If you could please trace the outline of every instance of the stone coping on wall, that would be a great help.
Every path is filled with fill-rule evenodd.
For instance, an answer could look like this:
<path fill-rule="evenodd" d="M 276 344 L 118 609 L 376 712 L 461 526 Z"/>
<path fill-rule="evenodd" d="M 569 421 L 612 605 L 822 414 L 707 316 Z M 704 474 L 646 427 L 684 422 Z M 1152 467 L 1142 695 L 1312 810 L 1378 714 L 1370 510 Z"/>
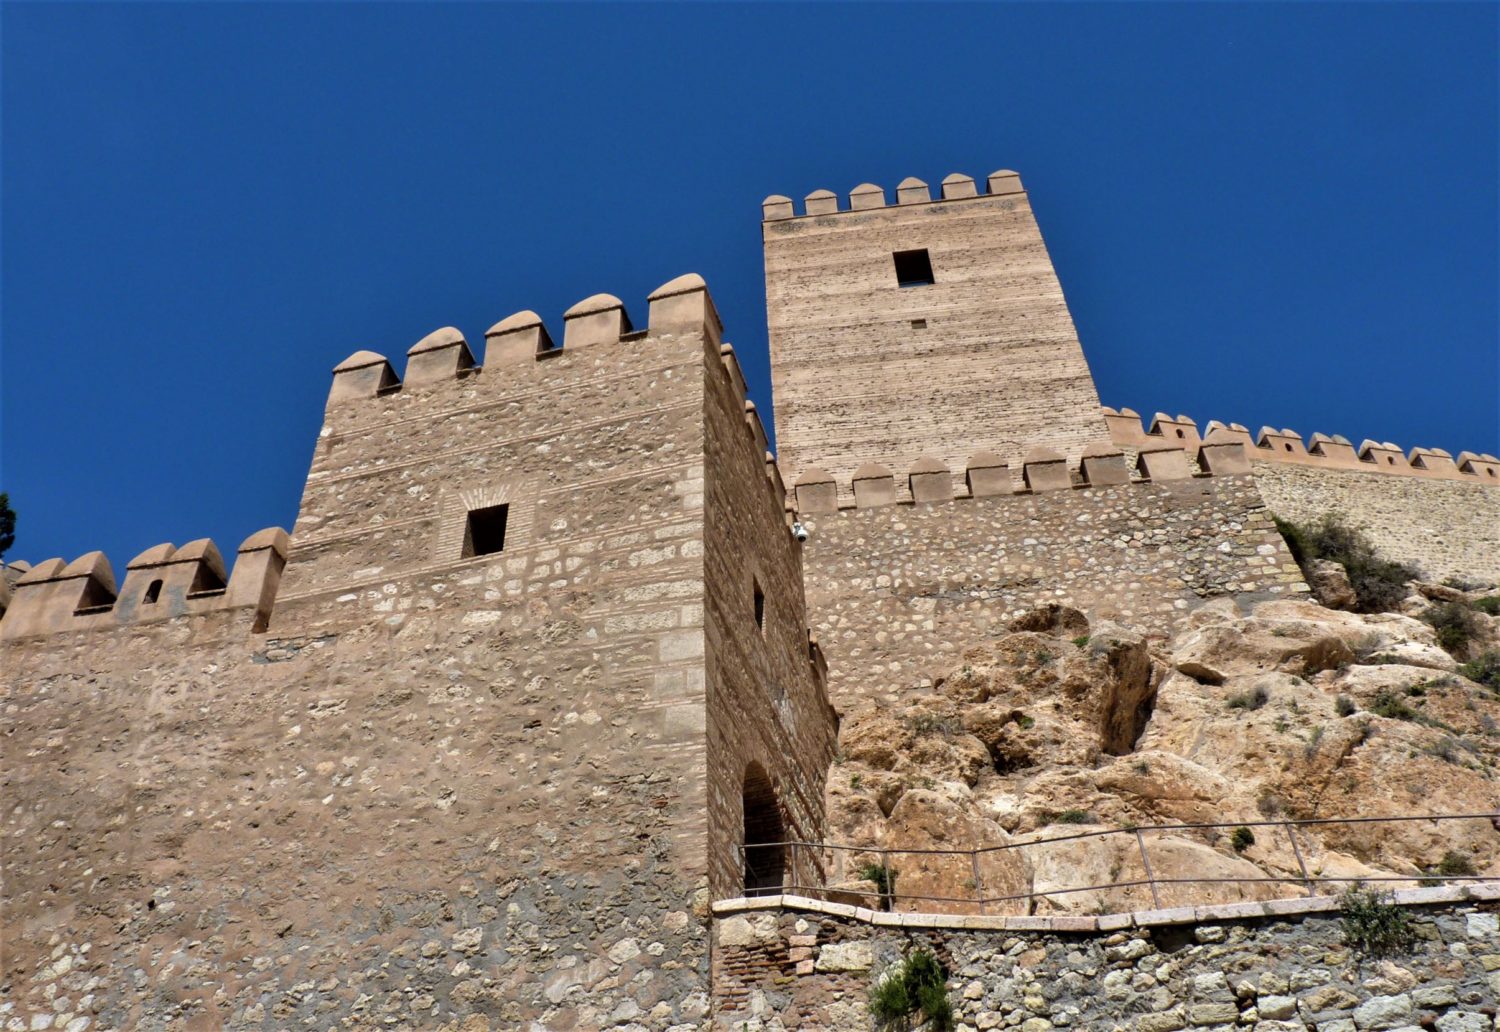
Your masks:
<path fill-rule="evenodd" d="M 866 922 L 874 926 L 988 931 L 1089 933 L 1221 921 L 1273 918 L 1337 911 L 1340 906 L 1339 896 L 1321 896 L 1169 908 L 1100 915 L 1065 915 L 1047 916 L 917 913 L 879 911 L 853 905 L 824 901 L 798 895 L 787 894 L 722 900 L 711 905 L 715 918 L 750 912 L 785 910 L 824 914 Z M 1469 902 L 1500 901 L 1500 880 L 1462 885 L 1413 888 L 1393 892 L 1393 903 L 1411 906 Z"/>
<path fill-rule="evenodd" d="M 1418 447 L 1406 453 L 1397 444 L 1366 439 L 1357 448 L 1344 436 L 1315 433 L 1305 440 L 1297 431 L 1264 426 L 1254 435 L 1244 424 L 1210 421 L 1201 435 L 1196 421 L 1187 416 L 1157 412 L 1147 426 L 1138 413 L 1128 407 L 1117 410 L 1106 405 L 1101 409 L 1113 444 L 1122 448 L 1141 449 L 1179 448 L 1190 453 L 1211 440 L 1225 443 L 1240 442 L 1250 460 L 1429 479 L 1450 480 L 1500 487 L 1500 459 L 1488 453 L 1461 452 L 1456 458 L 1443 449 Z"/>

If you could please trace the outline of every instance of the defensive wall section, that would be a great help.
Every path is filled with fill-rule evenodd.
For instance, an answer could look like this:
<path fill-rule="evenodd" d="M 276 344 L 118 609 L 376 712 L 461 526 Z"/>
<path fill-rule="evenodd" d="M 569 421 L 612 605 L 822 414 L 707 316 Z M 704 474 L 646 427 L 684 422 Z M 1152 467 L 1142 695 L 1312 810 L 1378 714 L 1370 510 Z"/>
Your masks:
<path fill-rule="evenodd" d="M 842 490 L 820 466 L 807 471 L 795 484 L 795 508 L 811 535 L 803 550 L 810 621 L 829 661 L 831 695 L 840 708 L 930 682 L 953 668 L 965 648 L 1005 632 L 1008 622 L 1039 603 L 1059 602 L 1086 611 L 1093 620 L 1111 620 L 1165 629 L 1208 599 L 1225 594 L 1270 598 L 1308 590 L 1261 498 L 1239 441 L 1201 445 L 1202 472 L 1179 449 L 1142 453 L 1132 471 L 1121 449 L 1101 442 L 1085 449 L 1077 472 L 1060 452 L 1038 447 L 1028 453 L 1017 478 L 999 455 L 983 451 L 969 458 L 960 477 L 932 456 L 912 464 L 900 494 L 890 469 L 872 463 L 858 469 L 846 490 L 855 501 L 841 502 Z"/>
<path fill-rule="evenodd" d="M 871 1027 L 866 1007 L 871 987 L 914 949 L 929 949 L 948 970 L 947 994 L 960 1029 L 1038 1032 L 1059 1028 L 1130 1032 L 1176 1032 L 1183 1029 L 1252 1029 L 1256 1032 L 1342 1032 L 1425 1029 L 1440 1032 L 1492 1032 L 1500 989 L 1500 885 L 1409 889 L 1395 895 L 1415 930 L 1416 945 L 1385 961 L 1357 955 L 1346 945 L 1336 896 L 1061 918 L 896 914 L 794 897 L 724 901 L 715 907 L 714 996 L 717 1027 L 734 1032 L 814 1032 Z"/>
<path fill-rule="evenodd" d="M 912 177 L 899 184 L 893 205 L 883 189 L 868 183 L 855 188 L 841 212 L 837 196 L 823 189 L 808 195 L 799 214 L 787 197 L 772 196 L 763 203 L 766 288 L 778 449 L 782 467 L 796 476 L 816 462 L 844 485 L 862 462 L 879 462 L 896 469 L 926 452 L 957 469 L 978 448 L 996 451 L 1015 467 L 1025 448 L 1045 444 L 1077 459 L 1083 447 L 1101 437 L 1096 389 L 1028 198 L 1016 173 L 1002 170 L 988 177 L 984 193 L 970 176 L 954 173 L 943 180 L 937 200 L 926 183 Z"/>
<path fill-rule="evenodd" d="M 1205 428 L 1207 437 L 1242 442 L 1265 502 L 1276 515 L 1299 522 L 1312 521 L 1329 512 L 1340 512 L 1366 531 L 1384 555 L 1417 565 L 1429 579 L 1458 578 L 1500 581 L 1500 460 L 1493 455 L 1465 451 L 1455 457 L 1442 449 L 1414 448 L 1405 453 L 1396 444 L 1366 440 L 1357 448 L 1344 436 L 1315 433 L 1305 440 L 1296 431 L 1265 426 L 1254 436 L 1244 425 L 1210 421 Z M 1112 442 L 1133 454 L 1176 448 L 1193 454 L 1203 441 L 1196 422 L 1184 415 L 1155 414 L 1148 428 L 1133 410 L 1102 409 Z"/>
<path fill-rule="evenodd" d="M 689 275 L 652 294 L 648 328 L 635 332 L 619 300 L 600 294 L 570 309 L 558 347 L 538 317 L 523 312 L 491 328 L 482 368 L 457 330 L 440 330 L 411 349 L 402 381 L 382 355 L 361 351 L 338 366 L 291 543 L 277 531 L 247 541 L 218 604 L 193 587 L 201 570 L 222 571 L 210 546 L 153 549 L 134 563 L 114 600 L 103 559 L 39 564 L 18 584 L 3 620 L 4 718 L 4 1020 L 29 1027 L 202 1028 L 372 1027 L 557 1028 L 696 1025 L 709 1011 L 708 901 L 747 891 L 739 844 L 771 828 L 790 838 L 823 838 L 822 786 L 837 730 L 803 612 L 801 565 L 763 433 L 701 278 Z M 819 858 L 806 853 L 772 875 L 817 883 Z M 262 591 L 281 557 L 287 564 L 268 610 Z"/>

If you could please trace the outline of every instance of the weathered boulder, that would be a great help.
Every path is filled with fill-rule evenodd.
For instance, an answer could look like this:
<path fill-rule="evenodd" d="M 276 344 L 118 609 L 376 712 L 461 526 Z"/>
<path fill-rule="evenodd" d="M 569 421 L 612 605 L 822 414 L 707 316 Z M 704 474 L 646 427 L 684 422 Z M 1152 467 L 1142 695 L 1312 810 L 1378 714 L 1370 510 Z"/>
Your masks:
<path fill-rule="evenodd" d="M 1317 601 L 1328 608 L 1343 610 L 1352 609 L 1359 601 L 1342 564 L 1328 560 L 1314 560 L 1304 572 L 1307 583 Z"/>

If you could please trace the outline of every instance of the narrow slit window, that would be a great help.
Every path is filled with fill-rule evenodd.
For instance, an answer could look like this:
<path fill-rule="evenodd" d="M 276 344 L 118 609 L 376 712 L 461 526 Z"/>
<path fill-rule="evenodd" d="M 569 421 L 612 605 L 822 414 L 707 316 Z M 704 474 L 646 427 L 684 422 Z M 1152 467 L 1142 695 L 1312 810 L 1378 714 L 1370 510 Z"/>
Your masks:
<path fill-rule="evenodd" d="M 758 630 L 764 635 L 765 601 L 765 595 L 757 581 L 753 590 L 754 619 Z"/>
<path fill-rule="evenodd" d="M 508 512 L 508 504 L 502 504 L 473 510 L 468 513 L 463 552 L 464 558 L 497 553 L 503 550 Z"/>
<path fill-rule="evenodd" d="M 162 579 L 156 579 L 151 582 L 144 593 L 143 600 L 143 604 L 155 604 L 158 602 L 163 585 Z"/>
<path fill-rule="evenodd" d="M 893 258 L 896 276 L 899 286 L 903 288 L 934 284 L 934 277 L 928 249 L 910 250 L 893 252 Z"/>

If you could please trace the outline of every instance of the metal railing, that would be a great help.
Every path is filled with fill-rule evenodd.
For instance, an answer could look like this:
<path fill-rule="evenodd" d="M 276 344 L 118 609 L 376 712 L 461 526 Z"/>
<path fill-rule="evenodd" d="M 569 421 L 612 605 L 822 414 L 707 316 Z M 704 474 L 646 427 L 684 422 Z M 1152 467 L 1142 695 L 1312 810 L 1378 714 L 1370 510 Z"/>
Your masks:
<path fill-rule="evenodd" d="M 1496 876 L 1430 870 L 1419 874 L 1312 875 L 1297 832 L 1330 825 L 1391 825 L 1412 822 L 1485 822 L 1489 830 L 1481 833 L 1500 835 L 1500 813 L 1493 812 L 1382 817 L 1287 819 L 1127 826 L 968 849 L 911 849 L 795 841 L 741 845 L 738 851 L 746 873 L 746 896 L 790 894 L 819 898 L 864 896 L 863 904 L 879 909 L 896 909 L 903 903 L 938 903 L 948 912 L 986 913 L 987 908 L 1025 901 L 1028 913 L 1036 900 L 1072 894 L 1147 887 L 1155 909 L 1163 907 L 1161 887 L 1178 885 L 1261 884 L 1300 885 L 1309 897 L 1317 895 L 1319 886 L 1376 883 L 1414 883 L 1425 884 L 1500 881 Z M 989 895 L 984 888 L 984 857 L 1112 836 L 1132 836 L 1144 878 Z M 1166 833 L 1188 833 L 1205 837 L 1239 829 L 1273 829 L 1285 837 L 1292 862 L 1283 873 L 1268 873 L 1259 877 L 1159 877 L 1154 873 L 1146 837 Z M 951 858 L 957 871 L 967 867 L 966 896 L 946 896 L 899 891 L 902 867 L 892 861 L 899 857 Z M 797 883 L 797 872 L 837 868 L 841 853 L 852 859 L 872 858 L 861 867 L 883 873 L 885 884 L 874 891 Z"/>

